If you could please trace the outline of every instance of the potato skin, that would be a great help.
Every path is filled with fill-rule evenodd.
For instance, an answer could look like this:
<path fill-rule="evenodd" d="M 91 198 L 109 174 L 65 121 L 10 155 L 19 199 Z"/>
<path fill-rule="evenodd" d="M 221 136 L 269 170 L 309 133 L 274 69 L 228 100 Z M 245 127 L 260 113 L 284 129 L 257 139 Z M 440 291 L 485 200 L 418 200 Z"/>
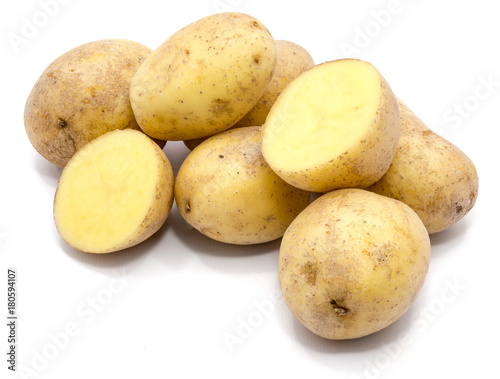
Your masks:
<path fill-rule="evenodd" d="M 198 20 L 176 32 L 150 55 L 133 78 L 130 90 L 130 97 L 135 116 L 142 130 L 149 136 L 163 140 L 186 140 L 207 137 L 228 129 L 244 116 L 255 104 L 263 94 L 270 80 L 276 66 L 276 43 L 267 28 L 258 20 L 246 14 L 228 12 L 208 16 Z"/>
<path fill-rule="evenodd" d="M 276 40 L 277 58 L 276 63 L 276 67 L 270 82 L 263 95 L 255 105 L 243 118 L 229 129 L 240 127 L 257 126 L 262 126 L 272 106 L 283 89 L 295 78 L 303 72 L 314 66 L 314 60 L 306 50 L 301 46 L 293 42 L 284 40 Z M 184 140 L 185 146 L 192 150 L 207 138 L 197 138 L 199 139 Z"/>
<path fill-rule="evenodd" d="M 183 162 L 177 174 L 174 193 L 178 211 L 188 223 L 203 234 L 220 242 L 243 245 L 265 243 L 281 237 L 290 223 L 309 203 L 310 194 L 289 185 L 280 179 L 269 167 L 263 158 L 260 149 L 262 136 L 260 127 L 246 127 L 229 130 L 209 138 L 196 147 Z"/>
<path fill-rule="evenodd" d="M 44 71 L 35 84 L 26 101 L 24 120 L 27 135 L 34 148 L 49 161 L 63 168 L 73 154 L 88 142 L 109 131 L 117 129 L 139 129 L 129 102 L 129 89 L 130 81 L 140 65 L 153 50 L 137 42 L 119 39 L 108 39 L 86 43 L 65 53 L 52 62 Z"/>
<path fill-rule="evenodd" d="M 277 56 L 276 67 L 272 78 L 263 95 L 255 105 L 234 127 L 259 126 L 263 125 L 265 120 L 278 96 L 289 83 L 303 72 L 311 68 L 315 65 L 314 61 L 310 54 L 301 46 L 293 42 L 284 40 L 276 40 Z"/>
<path fill-rule="evenodd" d="M 291 224 L 283 237 L 279 255 L 279 279 L 281 291 L 286 304 L 294 316 L 312 332 L 324 338 L 337 340 L 359 338 L 381 330 L 395 321 L 405 313 L 418 295 L 427 274 L 430 257 L 430 240 L 423 224 L 414 211 L 402 202 L 359 189 L 340 189 L 321 196 L 310 204 Z"/>
<path fill-rule="evenodd" d="M 380 78 L 381 91 L 379 107 L 370 129 L 359 143 L 339 156 L 328 162 L 305 169 L 297 170 L 285 170 L 279 167 L 269 158 L 268 149 L 271 149 L 275 133 L 268 131 L 267 122 L 263 126 L 264 139 L 263 146 L 263 154 L 275 172 L 284 180 L 295 187 L 314 192 L 322 193 L 342 188 L 365 188 L 373 184 L 383 176 L 390 164 L 395 153 L 400 134 L 400 119 L 396 96 L 383 76 L 379 72 Z M 282 112 L 280 108 L 286 106 L 285 96 L 279 96 L 269 115 L 271 117 Z M 341 61 L 362 61 L 355 59 L 340 59 L 340 60 L 322 63 L 302 74 L 297 80 L 306 76 L 312 76 L 314 70 L 324 65 L 334 64 Z M 295 81 L 284 89 L 282 95 L 292 90 Z M 318 103 L 325 100 L 321 98 L 317 98 Z"/>
<path fill-rule="evenodd" d="M 401 135 L 396 154 L 388 170 L 382 178 L 367 189 L 376 193 L 399 200 L 407 204 L 419 215 L 430 234 L 446 230 L 463 218 L 474 207 L 478 194 L 478 176 L 475 166 L 469 157 L 455 145 L 433 132 L 399 99 L 399 104 L 401 119 Z"/>

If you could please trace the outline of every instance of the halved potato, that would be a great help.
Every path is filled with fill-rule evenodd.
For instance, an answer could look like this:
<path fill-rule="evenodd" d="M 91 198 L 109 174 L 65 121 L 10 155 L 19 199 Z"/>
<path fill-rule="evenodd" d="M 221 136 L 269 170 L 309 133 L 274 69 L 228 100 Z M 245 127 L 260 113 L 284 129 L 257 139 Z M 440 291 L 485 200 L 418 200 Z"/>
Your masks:
<path fill-rule="evenodd" d="M 74 155 L 64 168 L 57 187 L 54 202 L 54 217 L 57 230 L 64 241 L 76 249 L 91 253 L 109 253 L 133 246 L 147 239 L 163 225 L 170 211 L 173 201 L 173 173 L 170 163 L 162 150 L 148 137 L 141 132 L 129 129 L 109 132 L 88 143 Z"/>
<path fill-rule="evenodd" d="M 354 59 L 343 59 L 318 65 L 303 73 L 287 86 L 278 98 L 271 110 L 263 127 L 263 139 L 262 148 L 264 157 L 274 171 L 287 182 L 299 188 L 316 192 L 325 192 L 340 188 L 354 187 L 363 188 L 375 183 L 385 172 L 389 166 L 396 151 L 400 132 L 399 110 L 396 98 L 388 84 L 376 68 L 368 62 Z"/>

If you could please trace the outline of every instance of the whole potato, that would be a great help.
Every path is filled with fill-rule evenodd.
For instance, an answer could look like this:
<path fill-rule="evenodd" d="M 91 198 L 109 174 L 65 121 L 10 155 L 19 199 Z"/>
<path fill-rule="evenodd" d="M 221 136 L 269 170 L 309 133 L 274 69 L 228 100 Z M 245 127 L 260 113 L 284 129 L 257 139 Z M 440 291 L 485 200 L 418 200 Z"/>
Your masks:
<path fill-rule="evenodd" d="M 396 98 L 388 84 L 376 68 L 368 62 L 355 59 L 342 59 L 320 64 L 302 73 L 285 88 L 274 104 L 263 127 L 263 138 L 262 149 L 264 157 L 272 169 L 283 179 L 296 187 L 315 192 L 325 192 L 341 188 L 361 188 L 368 187 L 382 177 L 392 161 L 396 150 L 400 132 L 399 110 Z"/>
<path fill-rule="evenodd" d="M 382 178 L 367 189 L 374 192 L 402 201 L 411 207 L 419 216 L 430 234 L 446 230 L 463 218 L 474 207 L 478 193 L 478 176 L 475 166 L 469 157 L 456 146 L 442 137 L 431 131 L 404 103 L 399 100 L 399 104 L 401 119 L 401 135 L 396 153 L 390 166 Z"/>
<path fill-rule="evenodd" d="M 272 171 L 264 160 L 261 153 L 261 127 L 246 127 L 229 130 L 209 138 L 194 149 L 183 162 L 177 174 L 174 191 L 176 204 L 180 214 L 188 223 L 203 234 L 217 241 L 241 245 L 263 243 L 280 238 L 290 223 L 309 203 L 310 193 L 291 186 L 282 180 Z"/>
<path fill-rule="evenodd" d="M 415 212 L 402 202 L 361 189 L 340 189 L 320 196 L 295 218 L 283 236 L 279 256 L 279 279 L 281 291 L 286 304 L 294 316 L 313 333 L 328 339 L 350 339 L 362 337 L 378 331 L 393 323 L 407 311 L 416 298 L 427 275 L 430 257 L 430 239 L 423 224 Z"/>
<path fill-rule="evenodd" d="M 163 140 L 186 140 L 207 137 L 228 129 L 244 116 L 262 96 L 270 80 L 276 66 L 276 44 L 270 33 L 260 21 L 246 14 L 227 12 L 213 15 L 200 19 L 176 32 L 151 54 L 138 70 L 131 83 L 130 97 L 135 116 L 142 130 L 149 136 Z"/>
<path fill-rule="evenodd" d="M 141 64 L 153 50 L 137 42 L 120 39 L 108 39 L 90 42 L 77 47 L 65 53 L 52 62 L 44 71 L 29 94 L 25 107 L 24 120 L 27 136 L 36 150 L 49 161 L 63 168 L 71 157 L 88 142 L 107 132 L 117 129 L 139 129 L 130 104 L 129 95 L 129 87 L 131 79 Z"/>

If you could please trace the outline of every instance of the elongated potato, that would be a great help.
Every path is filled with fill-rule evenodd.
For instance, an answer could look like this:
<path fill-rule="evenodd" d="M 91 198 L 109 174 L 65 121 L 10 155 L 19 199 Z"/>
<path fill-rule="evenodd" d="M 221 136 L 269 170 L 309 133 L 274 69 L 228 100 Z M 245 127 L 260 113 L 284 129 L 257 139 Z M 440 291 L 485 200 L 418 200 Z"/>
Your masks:
<path fill-rule="evenodd" d="M 132 80 L 130 91 L 130 97 L 135 116 L 142 130 L 149 136 L 163 140 L 186 140 L 207 137 L 228 129 L 244 116 L 262 96 L 270 80 L 276 66 L 276 44 L 270 33 L 260 21 L 246 14 L 229 12 L 212 15 L 198 20 L 176 32 L 151 54 L 141 66 Z"/>
<path fill-rule="evenodd" d="M 324 194 L 314 201 L 296 217 L 283 236 L 279 256 L 279 277 L 281 292 L 286 303 L 293 315 L 315 334 L 328 339 L 350 339 L 363 337 L 381 330 L 399 319 L 410 307 L 418 295 L 428 272 L 430 257 L 430 240 L 423 223 L 412 209 L 402 202 L 361 189 L 341 189 Z"/>
<path fill-rule="evenodd" d="M 325 192 L 340 188 L 354 187 L 359 188 L 367 187 L 380 179 L 390 165 L 396 150 L 400 132 L 399 110 L 396 98 L 385 80 L 373 65 L 365 61 L 353 59 L 342 59 L 318 65 L 301 74 L 285 88 L 270 111 L 263 128 L 263 139 L 262 148 L 264 157 L 274 171 L 287 182 L 299 188 L 316 192 Z"/>
<path fill-rule="evenodd" d="M 401 135 L 395 156 L 389 168 L 382 178 L 367 189 L 374 192 L 399 200 L 407 204 L 419 215 L 430 234 L 446 230 L 463 218 L 474 207 L 478 193 L 478 176 L 475 166 L 469 157 L 455 145 L 435 133 L 403 103 L 399 101 L 401 120 Z"/>
<path fill-rule="evenodd" d="M 229 130 L 209 138 L 194 149 L 181 165 L 175 181 L 175 200 L 180 214 L 189 224 L 206 236 L 221 242 L 244 245 L 268 242 L 281 237 L 290 223 L 309 203 L 309 192 L 298 189 L 286 183 L 272 171 L 262 157 L 260 146 L 262 137 L 260 127 L 246 127 Z"/>
<path fill-rule="evenodd" d="M 27 136 L 34 147 L 41 155 L 54 164 L 63 167 L 74 154 L 88 142 L 107 132 L 117 129 L 139 129 L 130 104 L 129 95 L 130 80 L 141 64 L 153 50 L 137 42 L 119 39 L 108 39 L 90 42 L 74 48 L 60 56 L 47 67 L 35 84 L 26 101 L 24 120 Z"/>
<path fill-rule="evenodd" d="M 90 142 L 77 152 L 64 168 L 58 184 L 54 200 L 54 217 L 57 230 L 64 241 L 76 249 L 91 253 L 109 253 L 133 246 L 147 239 L 163 225 L 170 211 L 173 201 L 173 173 L 169 162 L 163 151 L 148 137 L 136 130 L 116 130 L 105 134 Z"/>

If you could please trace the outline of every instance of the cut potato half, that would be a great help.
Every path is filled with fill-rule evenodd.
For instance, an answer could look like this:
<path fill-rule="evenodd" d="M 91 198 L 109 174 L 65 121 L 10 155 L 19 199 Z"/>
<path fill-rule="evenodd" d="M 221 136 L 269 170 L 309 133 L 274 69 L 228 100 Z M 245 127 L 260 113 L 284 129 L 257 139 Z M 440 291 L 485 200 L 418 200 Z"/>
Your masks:
<path fill-rule="evenodd" d="M 266 160 L 276 173 L 286 181 L 299 188 L 317 192 L 326 192 L 334 189 L 351 187 L 364 188 L 376 182 L 387 170 L 396 151 L 400 130 L 399 110 L 395 96 L 387 83 L 375 67 L 368 62 L 354 59 L 343 59 L 318 65 L 303 73 L 285 88 L 271 110 L 264 125 L 262 150 Z"/>
<path fill-rule="evenodd" d="M 76 249 L 91 253 L 106 253 L 120 250 L 136 245 L 151 236 L 163 225 L 170 211 L 173 201 L 173 174 L 171 166 L 163 151 L 148 137 L 139 131 L 131 130 L 117 130 L 105 134 L 90 142 L 75 154 L 65 167 L 59 181 L 54 201 L 54 216 L 56 227 L 63 240 Z"/>

